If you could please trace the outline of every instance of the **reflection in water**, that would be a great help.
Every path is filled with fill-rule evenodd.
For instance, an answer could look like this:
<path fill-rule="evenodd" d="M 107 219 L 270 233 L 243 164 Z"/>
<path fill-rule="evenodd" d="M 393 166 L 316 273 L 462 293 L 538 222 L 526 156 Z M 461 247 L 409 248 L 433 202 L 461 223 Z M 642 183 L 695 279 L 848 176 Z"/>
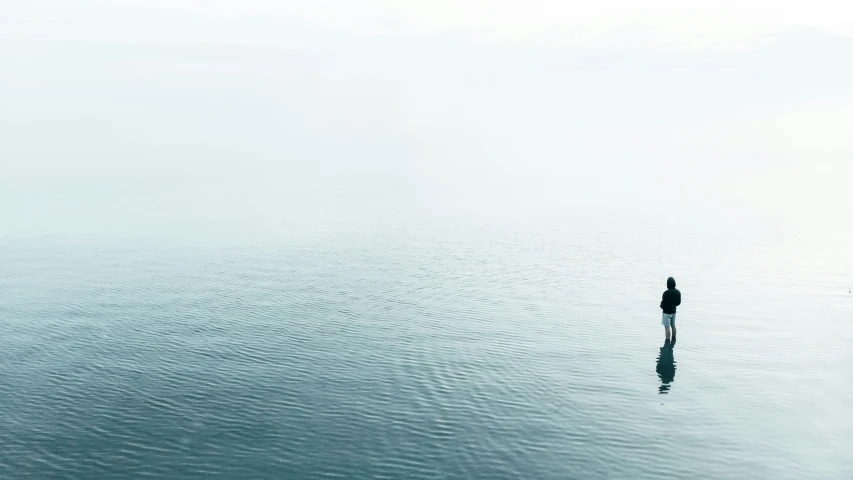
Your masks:
<path fill-rule="evenodd" d="M 670 383 L 674 382 L 674 378 L 676 369 L 676 363 L 674 359 L 673 350 L 674 345 L 667 340 L 661 349 L 657 361 L 656 371 L 657 371 L 661 384 L 659 391 L 660 394 L 667 394 L 671 386 Z"/>

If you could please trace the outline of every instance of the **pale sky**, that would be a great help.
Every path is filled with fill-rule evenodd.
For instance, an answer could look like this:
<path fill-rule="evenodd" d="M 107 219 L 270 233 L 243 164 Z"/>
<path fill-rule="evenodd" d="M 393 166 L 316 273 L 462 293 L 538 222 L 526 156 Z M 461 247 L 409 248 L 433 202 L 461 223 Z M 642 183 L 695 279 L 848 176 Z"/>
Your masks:
<path fill-rule="evenodd" d="M 638 44 L 655 44 L 662 48 L 695 48 L 747 41 L 795 28 L 810 27 L 841 35 L 853 35 L 853 4 L 842 0 L 818 0 L 806 2 L 795 0 L 721 0 L 709 2 L 671 0 L 572 2 L 556 0 L 442 0 L 420 1 L 372 0 L 317 0 L 306 2 L 270 0 L 44 0 L 5 1 L 4 31 L 30 34 L 153 41 L 174 40 L 288 42 L 290 38 L 287 27 L 336 31 L 351 34 L 428 34 L 456 32 L 486 41 L 555 44 L 588 46 L 597 45 L 632 47 Z"/>
<path fill-rule="evenodd" d="M 752 215 L 847 225 L 842 218 L 853 218 L 853 196 L 848 193 L 853 168 L 853 1 L 611 1 L 601 2 L 432 0 L 428 2 L 355 1 L 5 0 L 0 17 L 0 234 L 20 235 L 68 232 L 159 232 L 184 223 L 267 224 L 308 216 L 402 212 L 612 209 L 639 212 L 680 211 Z"/>

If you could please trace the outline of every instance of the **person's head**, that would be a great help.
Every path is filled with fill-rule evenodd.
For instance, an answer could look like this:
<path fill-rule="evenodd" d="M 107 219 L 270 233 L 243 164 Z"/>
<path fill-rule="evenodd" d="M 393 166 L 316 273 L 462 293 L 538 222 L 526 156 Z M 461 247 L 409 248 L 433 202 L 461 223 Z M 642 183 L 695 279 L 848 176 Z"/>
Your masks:
<path fill-rule="evenodd" d="M 676 287 L 676 283 L 674 278 L 673 277 L 669 277 L 667 280 L 667 287 L 668 289 L 672 289 Z"/>

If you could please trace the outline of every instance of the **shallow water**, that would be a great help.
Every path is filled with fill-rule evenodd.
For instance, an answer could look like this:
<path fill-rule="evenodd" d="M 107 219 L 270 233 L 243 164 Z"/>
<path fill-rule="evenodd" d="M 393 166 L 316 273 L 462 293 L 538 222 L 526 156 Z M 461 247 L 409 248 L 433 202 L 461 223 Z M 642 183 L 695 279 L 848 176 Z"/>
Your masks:
<path fill-rule="evenodd" d="M 853 295 L 848 295 L 852 258 L 831 255 L 823 243 L 797 238 L 680 232 L 660 239 L 659 232 L 522 225 L 425 225 L 321 228 L 296 240 L 285 234 L 255 244 L 219 246 L 162 242 L 43 239 L 2 241 L 0 292 L 0 476 L 7 478 L 414 478 L 418 479 L 615 478 L 853 478 L 853 352 Z M 679 339 L 674 349 L 664 349 L 658 301 L 668 275 L 676 276 L 685 301 L 678 314 Z"/>

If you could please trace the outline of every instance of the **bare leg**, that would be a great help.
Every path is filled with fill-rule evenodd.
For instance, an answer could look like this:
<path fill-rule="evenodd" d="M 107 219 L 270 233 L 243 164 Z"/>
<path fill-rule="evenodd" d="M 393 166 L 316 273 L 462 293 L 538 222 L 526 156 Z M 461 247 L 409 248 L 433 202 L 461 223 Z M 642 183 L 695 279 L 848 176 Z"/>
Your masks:
<path fill-rule="evenodd" d="M 671 329 L 672 327 L 672 340 L 675 341 L 676 337 L 676 327 L 674 323 L 673 322 Z"/>
<path fill-rule="evenodd" d="M 670 326 L 665 326 L 665 330 L 666 340 L 668 341 L 670 340 L 671 332 Z"/>

